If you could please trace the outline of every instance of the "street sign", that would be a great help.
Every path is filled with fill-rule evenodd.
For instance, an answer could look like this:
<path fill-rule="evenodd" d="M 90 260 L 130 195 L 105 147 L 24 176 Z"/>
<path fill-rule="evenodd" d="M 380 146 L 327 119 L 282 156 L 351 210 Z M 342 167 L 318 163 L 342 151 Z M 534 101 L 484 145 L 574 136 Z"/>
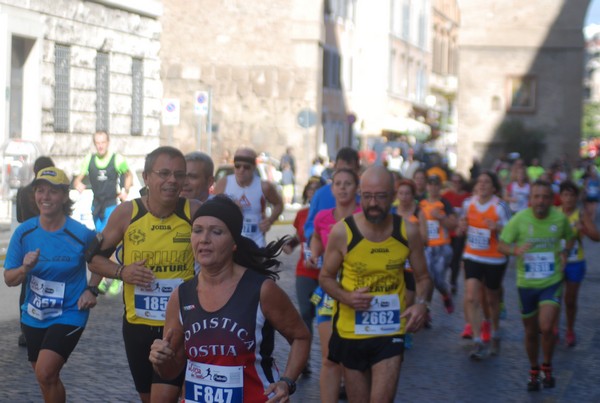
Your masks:
<path fill-rule="evenodd" d="M 175 98 L 163 98 L 162 115 L 162 124 L 165 126 L 175 126 L 179 125 L 180 121 L 180 103 L 179 99 Z"/>
<path fill-rule="evenodd" d="M 305 108 L 298 113 L 297 117 L 297 121 L 300 126 L 304 128 L 309 128 L 315 125 L 316 123 L 317 117 L 315 112 L 308 108 Z"/>
<path fill-rule="evenodd" d="M 208 91 L 196 91 L 194 97 L 194 115 L 206 116 L 208 114 L 209 100 L 210 95 Z"/>

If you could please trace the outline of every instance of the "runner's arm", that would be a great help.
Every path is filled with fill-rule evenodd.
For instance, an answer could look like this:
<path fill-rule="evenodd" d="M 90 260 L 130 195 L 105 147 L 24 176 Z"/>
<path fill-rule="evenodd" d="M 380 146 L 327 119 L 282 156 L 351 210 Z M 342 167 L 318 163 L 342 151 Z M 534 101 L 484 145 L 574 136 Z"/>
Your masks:
<path fill-rule="evenodd" d="M 155 371 L 164 379 L 173 379 L 178 376 L 185 367 L 186 363 L 186 359 L 184 347 L 184 336 L 183 327 L 180 321 L 180 315 L 179 290 L 177 287 L 173 292 L 167 304 L 165 322 L 162 339 L 155 339 L 151 347 L 149 358 Z"/>

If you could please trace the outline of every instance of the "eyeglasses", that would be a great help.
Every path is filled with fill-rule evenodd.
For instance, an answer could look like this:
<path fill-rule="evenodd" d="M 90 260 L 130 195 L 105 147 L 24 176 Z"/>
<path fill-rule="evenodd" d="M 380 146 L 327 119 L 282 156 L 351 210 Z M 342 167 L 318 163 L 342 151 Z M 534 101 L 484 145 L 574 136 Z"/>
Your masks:
<path fill-rule="evenodd" d="M 362 199 L 368 202 L 374 199 L 375 199 L 376 202 L 384 201 L 389 197 L 389 193 L 386 193 L 382 192 L 380 193 L 373 193 L 375 194 L 369 193 L 362 193 L 361 196 Z"/>
<path fill-rule="evenodd" d="M 235 169 L 249 170 L 253 170 L 255 168 L 251 165 L 249 164 L 244 164 L 238 163 L 234 164 L 234 166 Z"/>
<path fill-rule="evenodd" d="M 159 178 L 165 180 L 169 179 L 172 174 L 176 181 L 177 180 L 184 180 L 186 177 L 186 172 L 182 171 L 173 171 L 166 169 L 161 169 L 163 170 L 155 171 L 150 171 L 152 172 L 159 176 Z"/>

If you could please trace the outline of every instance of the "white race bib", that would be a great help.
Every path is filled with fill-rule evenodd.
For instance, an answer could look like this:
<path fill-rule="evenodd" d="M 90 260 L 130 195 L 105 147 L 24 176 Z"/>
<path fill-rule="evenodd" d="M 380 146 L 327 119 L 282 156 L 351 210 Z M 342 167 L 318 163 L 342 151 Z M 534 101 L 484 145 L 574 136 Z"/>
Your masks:
<path fill-rule="evenodd" d="M 383 335 L 395 333 L 400 330 L 400 302 L 397 294 L 391 294 L 389 295 L 382 295 L 376 296 L 372 299 L 370 308 L 366 311 L 355 311 L 355 334 L 368 335 Z"/>
<path fill-rule="evenodd" d="M 187 364 L 185 380 L 185 402 L 230 403 L 243 403 L 243 366 L 224 366 L 199 363 L 188 360 Z"/>
<path fill-rule="evenodd" d="M 135 286 L 134 295 L 134 303 L 136 316 L 153 320 L 157 320 L 164 321 L 167 303 L 173 290 L 179 285 L 183 283 L 183 279 L 156 279 L 149 287 Z"/>
<path fill-rule="evenodd" d="M 541 279 L 549 277 L 555 272 L 555 257 L 553 252 L 539 252 L 537 253 L 525 253 L 523 257 L 525 269 L 525 279 Z"/>
<path fill-rule="evenodd" d="M 29 315 L 39 320 L 55 318 L 63 314 L 63 310 L 65 283 L 60 282 L 45 280 L 32 275 L 29 285 L 30 291 L 27 307 L 27 311 Z"/>
<path fill-rule="evenodd" d="M 470 248 L 474 250 L 487 250 L 490 248 L 491 230 L 482 228 L 469 227 L 467 235 L 467 241 Z"/>
<path fill-rule="evenodd" d="M 252 237 L 252 235 L 257 234 L 259 231 L 259 220 L 254 217 L 245 217 L 244 220 L 242 230 L 242 235 L 248 237 Z"/>
<path fill-rule="evenodd" d="M 440 225 L 439 221 L 435 220 L 427 220 L 428 239 L 431 240 L 435 240 L 440 239 L 440 232 L 439 234 Z"/>

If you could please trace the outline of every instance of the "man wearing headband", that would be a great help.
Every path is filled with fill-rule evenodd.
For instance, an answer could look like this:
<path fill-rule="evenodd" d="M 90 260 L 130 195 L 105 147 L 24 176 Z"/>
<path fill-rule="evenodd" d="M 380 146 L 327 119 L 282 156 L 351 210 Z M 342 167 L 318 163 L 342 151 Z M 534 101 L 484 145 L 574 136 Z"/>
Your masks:
<path fill-rule="evenodd" d="M 242 235 L 255 241 L 259 247 L 265 247 L 265 234 L 283 211 L 283 202 L 274 185 L 270 182 L 262 181 L 255 172 L 257 155 L 255 151 L 249 148 L 240 148 L 234 154 L 234 173 L 219 180 L 215 186 L 214 193 L 227 195 L 237 202 L 241 209 L 244 217 L 244 223 L 242 231 Z M 265 209 L 267 201 L 272 205 L 272 211 L 270 216 L 266 218 Z"/>

